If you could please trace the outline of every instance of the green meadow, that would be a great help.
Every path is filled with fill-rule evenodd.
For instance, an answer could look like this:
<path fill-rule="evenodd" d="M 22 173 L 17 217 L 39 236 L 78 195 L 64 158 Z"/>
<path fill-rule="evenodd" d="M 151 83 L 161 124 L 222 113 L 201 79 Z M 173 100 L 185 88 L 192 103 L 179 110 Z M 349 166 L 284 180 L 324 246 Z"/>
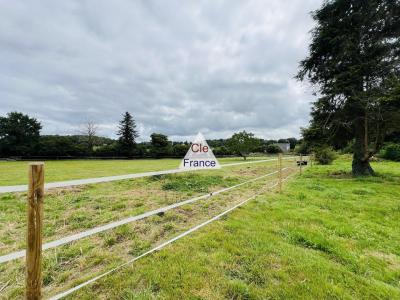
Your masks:
<path fill-rule="evenodd" d="M 400 299 L 400 164 L 388 162 L 375 163 L 374 166 L 378 173 L 378 177 L 357 179 L 351 178 L 349 159 L 340 159 L 331 166 L 317 166 L 308 169 L 302 177 L 297 177 L 286 185 L 283 194 L 267 193 L 215 223 L 153 255 L 147 257 L 75 294 L 71 298 L 89 299 L 94 296 L 106 299 Z"/>
<path fill-rule="evenodd" d="M 44 242 L 49 242 L 69 235 L 175 203 L 240 183 L 274 171 L 276 170 L 276 161 L 233 166 L 211 171 L 199 171 L 126 180 L 48 190 L 45 197 L 43 234 Z M 239 202 L 244 198 L 249 197 L 256 191 L 261 191 L 276 181 L 276 174 L 232 190 L 167 212 L 161 216 L 157 215 L 110 230 L 57 248 L 44 251 L 43 272 L 43 289 L 46 296 L 65 289 L 127 260 L 188 229 Z M 26 216 L 26 193 L 0 193 L 0 255 L 25 248 Z M 0 288 L 5 287 L 0 292 L 6 299 L 23 298 L 24 284 L 24 260 L 20 259 L 0 265 Z M 285 166 L 293 165 L 293 161 L 285 161 Z M 284 175 L 294 172 L 296 170 L 287 170 Z"/>
<path fill-rule="evenodd" d="M 94 159 L 92 160 L 53 160 L 45 161 L 45 176 L 46 182 L 52 182 L 79 179 L 137 173 L 178 168 L 182 159 L 143 159 L 121 160 L 102 160 Z M 29 162 L 25 161 L 0 161 L 0 186 L 27 184 L 27 166 Z M 228 163 L 242 162 L 244 158 L 236 157 L 222 158 L 218 159 L 221 164 Z M 251 157 L 247 158 L 248 161 L 253 160 L 267 159 L 271 157 Z"/>
<path fill-rule="evenodd" d="M 284 176 L 293 175 L 284 185 L 282 194 L 268 187 L 276 182 L 277 176 L 267 177 L 228 192 L 136 222 L 44 252 L 43 290 L 45 297 L 64 291 L 111 269 L 223 211 L 257 192 L 262 194 L 220 219 L 177 241 L 163 249 L 141 259 L 70 295 L 66 299 L 400 299 L 400 163 L 383 161 L 372 163 L 378 176 L 366 178 L 352 178 L 350 157 L 342 156 L 331 165 L 307 167 L 300 177 L 296 169 L 286 171 Z M 45 242 L 115 220 L 233 185 L 275 170 L 276 162 L 229 167 L 214 171 L 204 171 L 113 182 L 49 191 L 46 198 L 45 211 Z M 25 193 L 0 194 L 0 255 L 25 247 L 24 235 Z M 0 265 L 0 295 L 7 299 L 22 298 L 24 289 L 24 270 L 23 259 Z M 285 166 L 294 164 L 288 161 Z"/>

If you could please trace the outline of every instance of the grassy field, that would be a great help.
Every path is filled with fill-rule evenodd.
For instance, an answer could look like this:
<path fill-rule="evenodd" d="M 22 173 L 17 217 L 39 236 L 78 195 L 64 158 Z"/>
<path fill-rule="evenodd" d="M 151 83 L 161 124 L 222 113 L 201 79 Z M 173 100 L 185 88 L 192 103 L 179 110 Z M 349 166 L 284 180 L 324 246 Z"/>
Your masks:
<path fill-rule="evenodd" d="M 75 187 L 49 190 L 46 194 L 44 209 L 44 241 L 46 242 L 130 216 L 138 214 L 239 183 L 273 171 L 276 167 L 276 162 L 270 162 L 247 165 L 234 166 L 212 171 L 201 171 L 163 176 L 158 176 Z M 206 219 L 231 206 L 276 180 L 276 175 L 252 183 L 223 194 L 169 211 L 163 216 L 156 216 L 120 227 L 116 229 L 51 250 L 44 251 L 44 287 L 45 295 L 53 294 L 107 269 L 145 251 Z M 26 193 L 9 193 L 0 195 L 0 255 L 25 248 L 26 212 Z M 0 294 L 8 299 L 23 297 L 24 275 L 23 259 L 0 265 L 0 288 L 6 286 Z M 286 160 L 285 164 L 294 164 Z"/>
<path fill-rule="evenodd" d="M 372 164 L 379 176 L 357 179 L 350 177 L 350 158 L 342 157 L 330 166 L 316 166 L 306 169 L 302 177 L 296 176 L 285 184 L 283 194 L 267 191 L 243 207 L 158 252 L 143 259 L 73 294 L 69 299 L 347 299 L 400 299 L 400 163 L 380 162 Z M 275 169 L 275 162 L 231 167 L 212 172 L 202 171 L 195 174 L 181 174 L 92 185 L 71 189 L 56 189 L 46 198 L 45 215 L 45 240 L 49 241 L 67 234 L 161 206 L 250 179 Z M 44 292 L 47 297 L 100 274 L 207 219 L 264 188 L 275 181 L 276 177 L 264 179 L 223 194 L 126 226 L 52 250 L 46 251 L 44 261 Z M 25 193 L 3 195 L 0 199 L 0 250 L 2 254 L 24 247 L 24 233 Z M 14 261 L 0 266 L 0 296 L 12 299 L 23 297 L 23 261 Z"/>
<path fill-rule="evenodd" d="M 177 168 L 182 159 L 135 159 L 133 160 L 55 160 L 45 161 L 46 182 L 52 182 L 68 180 L 88 178 L 108 176 L 164 170 Z M 7 161 L 0 161 L 0 186 L 27 184 L 27 166 L 28 162 L 24 161 L 9 162 Z M 219 158 L 220 164 L 244 161 L 239 157 L 234 157 L 230 158 Z M 266 157 L 249 157 L 248 160 L 266 159 Z"/>
<path fill-rule="evenodd" d="M 282 195 L 266 194 L 221 220 L 178 242 L 154 255 L 150 256 L 119 272 L 77 293 L 71 298 L 90 299 L 94 297 L 105 299 L 316 299 L 400 299 L 400 164 L 387 162 L 373 164 L 379 175 L 373 178 L 353 179 L 350 175 L 349 160 L 341 159 L 331 166 L 317 166 L 307 170 L 305 175 L 290 182 Z"/>

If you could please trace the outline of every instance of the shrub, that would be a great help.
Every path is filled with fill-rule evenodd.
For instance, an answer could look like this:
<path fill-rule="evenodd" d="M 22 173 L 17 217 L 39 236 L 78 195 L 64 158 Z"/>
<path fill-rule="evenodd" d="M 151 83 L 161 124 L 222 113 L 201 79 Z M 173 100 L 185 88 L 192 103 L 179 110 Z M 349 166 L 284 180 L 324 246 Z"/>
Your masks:
<path fill-rule="evenodd" d="M 309 154 L 310 152 L 310 148 L 307 143 L 303 142 L 302 142 L 298 144 L 297 144 L 294 149 L 294 152 L 297 154 Z"/>
<path fill-rule="evenodd" d="M 316 150 L 315 154 L 315 158 L 318 163 L 324 165 L 331 164 L 336 157 L 337 156 L 335 151 L 330 147 L 324 147 Z"/>
<path fill-rule="evenodd" d="M 350 141 L 341 151 L 341 153 L 346 154 L 353 154 L 354 150 L 353 151 L 354 147 L 354 140 Z"/>
<path fill-rule="evenodd" d="M 273 154 L 280 153 L 282 152 L 281 148 L 276 144 L 271 144 L 266 147 L 267 154 L 268 153 Z"/>
<path fill-rule="evenodd" d="M 118 145 L 117 143 L 113 143 L 108 145 L 96 146 L 94 148 L 94 155 L 98 156 L 102 157 L 101 156 L 105 157 L 110 156 L 108 157 L 116 156 Z"/>
<path fill-rule="evenodd" d="M 400 161 L 400 144 L 396 144 L 392 143 L 386 145 L 381 149 L 380 156 L 386 159 L 396 161 Z"/>
<path fill-rule="evenodd" d="M 189 148 L 189 144 L 179 143 L 178 144 L 174 144 L 172 147 L 172 154 L 175 156 L 180 157 L 184 157 L 187 152 Z"/>

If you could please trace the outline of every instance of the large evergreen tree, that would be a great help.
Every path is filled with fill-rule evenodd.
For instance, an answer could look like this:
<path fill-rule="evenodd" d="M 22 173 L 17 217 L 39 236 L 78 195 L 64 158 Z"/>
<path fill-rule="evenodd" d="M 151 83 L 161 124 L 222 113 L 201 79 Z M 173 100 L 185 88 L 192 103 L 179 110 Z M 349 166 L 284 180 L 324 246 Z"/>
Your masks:
<path fill-rule="evenodd" d="M 132 116 L 129 112 L 125 112 L 122 119 L 119 124 L 119 128 L 117 133 L 119 137 L 118 141 L 120 147 L 121 153 L 125 155 L 132 156 L 134 152 L 136 144 L 136 139 L 139 135 L 137 131 L 136 130 L 136 126 L 135 121 Z"/>
<path fill-rule="evenodd" d="M 354 175 L 369 175 L 374 173 L 369 163 L 370 157 L 381 147 L 384 137 L 399 127 L 400 106 L 399 89 L 400 66 L 399 62 L 400 48 L 400 2 L 396 0 L 332 0 L 324 2 L 321 8 L 313 13 L 313 17 L 317 24 L 312 33 L 312 39 L 309 49 L 309 56 L 301 62 L 298 76 L 300 80 L 308 79 L 317 88 L 320 98 L 313 104 L 311 127 L 304 131 L 304 138 L 341 147 L 354 138 L 354 151 L 352 169 Z"/>

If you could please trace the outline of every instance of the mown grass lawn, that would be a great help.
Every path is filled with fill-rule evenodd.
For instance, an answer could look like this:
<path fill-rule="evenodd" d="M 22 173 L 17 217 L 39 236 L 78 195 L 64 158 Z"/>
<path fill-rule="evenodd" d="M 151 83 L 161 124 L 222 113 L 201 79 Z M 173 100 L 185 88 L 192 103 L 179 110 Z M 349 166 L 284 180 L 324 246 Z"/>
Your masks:
<path fill-rule="evenodd" d="M 50 160 L 45 162 L 45 176 L 46 182 L 52 182 L 77 179 L 108 176 L 164 170 L 177 168 L 182 159 L 133 159 L 131 160 Z M 28 162 L 24 161 L 8 162 L 10 161 L 0 161 L 0 186 L 27 184 L 27 168 Z M 234 157 L 230 158 L 219 158 L 220 164 L 227 163 L 240 162 L 244 160 L 239 157 Z M 248 160 L 254 160 L 265 159 L 268 157 L 249 157 Z"/>
<path fill-rule="evenodd" d="M 353 179 L 350 174 L 350 160 L 342 157 L 331 166 L 316 166 L 307 169 L 302 177 L 297 177 L 286 184 L 283 194 L 269 193 L 259 197 L 250 203 L 218 221 L 150 256 L 73 294 L 69 299 L 291 299 L 400 299 L 400 164 L 388 162 L 373 163 L 378 175 L 372 178 Z"/>

